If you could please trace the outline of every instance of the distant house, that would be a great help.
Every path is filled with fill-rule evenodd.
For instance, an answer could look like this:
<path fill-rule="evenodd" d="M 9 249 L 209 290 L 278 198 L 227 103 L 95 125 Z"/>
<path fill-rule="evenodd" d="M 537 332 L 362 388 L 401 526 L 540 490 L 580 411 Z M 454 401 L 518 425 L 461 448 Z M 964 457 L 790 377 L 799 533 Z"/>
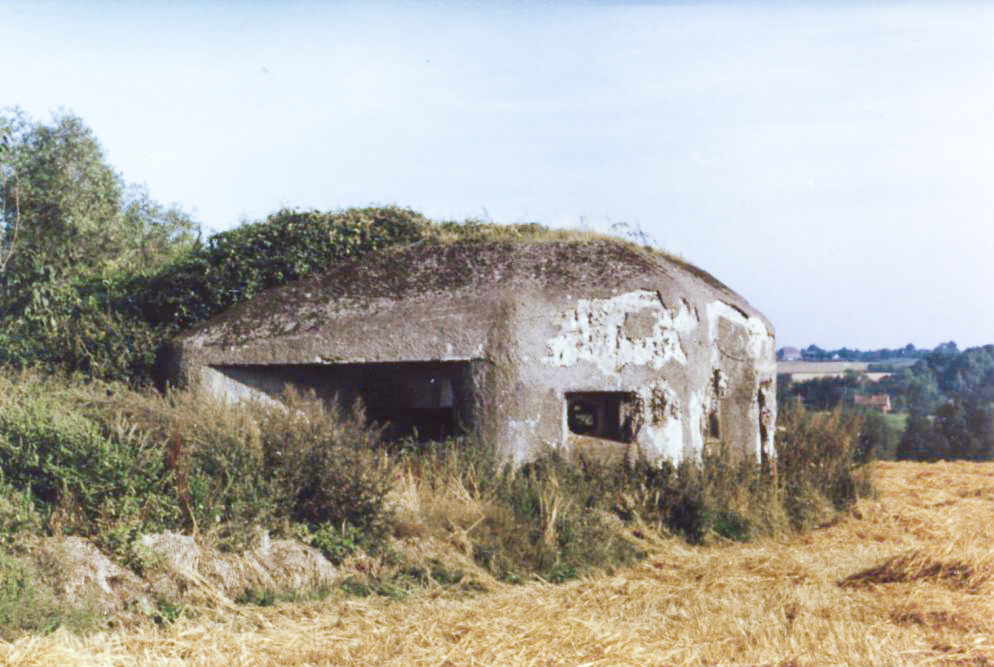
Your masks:
<path fill-rule="evenodd" d="M 854 397 L 854 405 L 863 406 L 878 410 L 885 414 L 889 414 L 892 410 L 892 406 L 890 396 L 886 394 L 863 395 L 857 394 Z"/>
<path fill-rule="evenodd" d="M 783 361 L 797 361 L 802 359 L 801 351 L 795 347 L 783 347 L 778 352 L 778 360 Z"/>

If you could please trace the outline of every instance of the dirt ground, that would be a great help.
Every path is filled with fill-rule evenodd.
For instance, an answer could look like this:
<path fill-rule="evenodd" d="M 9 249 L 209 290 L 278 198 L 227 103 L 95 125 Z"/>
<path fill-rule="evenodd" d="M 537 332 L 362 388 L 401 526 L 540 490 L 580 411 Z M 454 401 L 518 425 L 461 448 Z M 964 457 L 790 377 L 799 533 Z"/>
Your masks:
<path fill-rule="evenodd" d="M 649 559 L 616 574 L 559 585 L 494 586 L 491 592 L 467 597 L 430 589 L 406 599 L 331 597 L 316 603 L 247 607 L 181 620 L 161 630 L 149 626 L 79 637 L 61 631 L 0 644 L 0 664 L 22 667 L 84 665 L 194 665 L 207 667 L 347 665 L 994 665 L 994 464 L 948 463 L 929 464 L 879 463 L 872 469 L 879 497 L 861 501 L 852 517 L 799 537 L 714 547 L 691 547 L 674 539 L 658 540 Z"/>

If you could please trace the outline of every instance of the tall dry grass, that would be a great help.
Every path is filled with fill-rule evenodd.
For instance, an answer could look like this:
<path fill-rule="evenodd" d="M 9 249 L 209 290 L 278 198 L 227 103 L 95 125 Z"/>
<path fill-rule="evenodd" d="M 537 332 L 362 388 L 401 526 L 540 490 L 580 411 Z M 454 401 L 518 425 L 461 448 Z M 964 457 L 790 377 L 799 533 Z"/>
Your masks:
<path fill-rule="evenodd" d="M 491 593 L 467 597 L 429 588 L 403 602 L 382 598 L 357 600 L 334 597 L 315 603 L 256 608 L 180 621 L 163 630 L 144 628 L 80 637 L 61 632 L 0 644 L 0 662 L 7 665 L 193 665 L 230 667 L 256 665 L 837 665 L 990 665 L 994 657 L 994 463 L 876 463 L 872 470 L 879 497 L 860 500 L 852 517 L 799 537 L 713 547 L 693 547 L 675 539 L 655 539 L 651 558 L 618 574 L 556 586 L 537 583 L 517 587 L 490 582 Z"/>

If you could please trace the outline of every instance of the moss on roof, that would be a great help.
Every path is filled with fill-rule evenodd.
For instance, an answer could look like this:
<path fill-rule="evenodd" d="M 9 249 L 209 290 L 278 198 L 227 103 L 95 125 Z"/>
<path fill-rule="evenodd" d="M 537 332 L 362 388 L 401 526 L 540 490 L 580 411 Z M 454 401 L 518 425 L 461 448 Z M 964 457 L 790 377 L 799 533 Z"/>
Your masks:
<path fill-rule="evenodd" d="M 327 270 L 289 284 L 266 291 L 230 309 L 189 332 L 211 332 L 241 339 L 274 317 L 313 320 L 329 303 L 340 300 L 363 302 L 378 299 L 401 300 L 431 293 L 467 290 L 513 290 L 521 292 L 559 292 L 577 295 L 606 293 L 613 289 L 656 289 L 663 284 L 702 281 L 728 301 L 747 307 L 747 303 L 719 281 L 692 265 L 649 248 L 617 239 L 580 232 L 570 240 L 568 233 L 550 234 L 537 230 L 534 236 L 509 240 L 490 240 L 481 235 L 471 240 L 454 238 L 429 240 L 401 246 L 396 245 L 336 264 Z"/>

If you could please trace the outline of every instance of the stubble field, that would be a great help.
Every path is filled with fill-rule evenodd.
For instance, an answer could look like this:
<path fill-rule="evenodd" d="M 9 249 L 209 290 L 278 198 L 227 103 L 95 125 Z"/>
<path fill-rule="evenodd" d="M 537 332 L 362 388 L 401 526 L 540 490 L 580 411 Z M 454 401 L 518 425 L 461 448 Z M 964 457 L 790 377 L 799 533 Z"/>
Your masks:
<path fill-rule="evenodd" d="M 691 547 L 675 539 L 656 540 L 650 558 L 617 574 L 565 584 L 494 585 L 489 593 L 466 597 L 429 590 L 403 601 L 333 597 L 320 602 L 260 608 L 246 607 L 180 621 L 163 629 L 146 627 L 80 637 L 62 632 L 0 644 L 0 664 L 22 667 L 84 665 L 190 665 L 208 667 L 335 665 L 982 665 L 994 665 L 994 464 L 954 463 L 876 463 L 872 470 L 878 498 L 861 500 L 853 516 L 799 537 L 713 547 Z"/>

